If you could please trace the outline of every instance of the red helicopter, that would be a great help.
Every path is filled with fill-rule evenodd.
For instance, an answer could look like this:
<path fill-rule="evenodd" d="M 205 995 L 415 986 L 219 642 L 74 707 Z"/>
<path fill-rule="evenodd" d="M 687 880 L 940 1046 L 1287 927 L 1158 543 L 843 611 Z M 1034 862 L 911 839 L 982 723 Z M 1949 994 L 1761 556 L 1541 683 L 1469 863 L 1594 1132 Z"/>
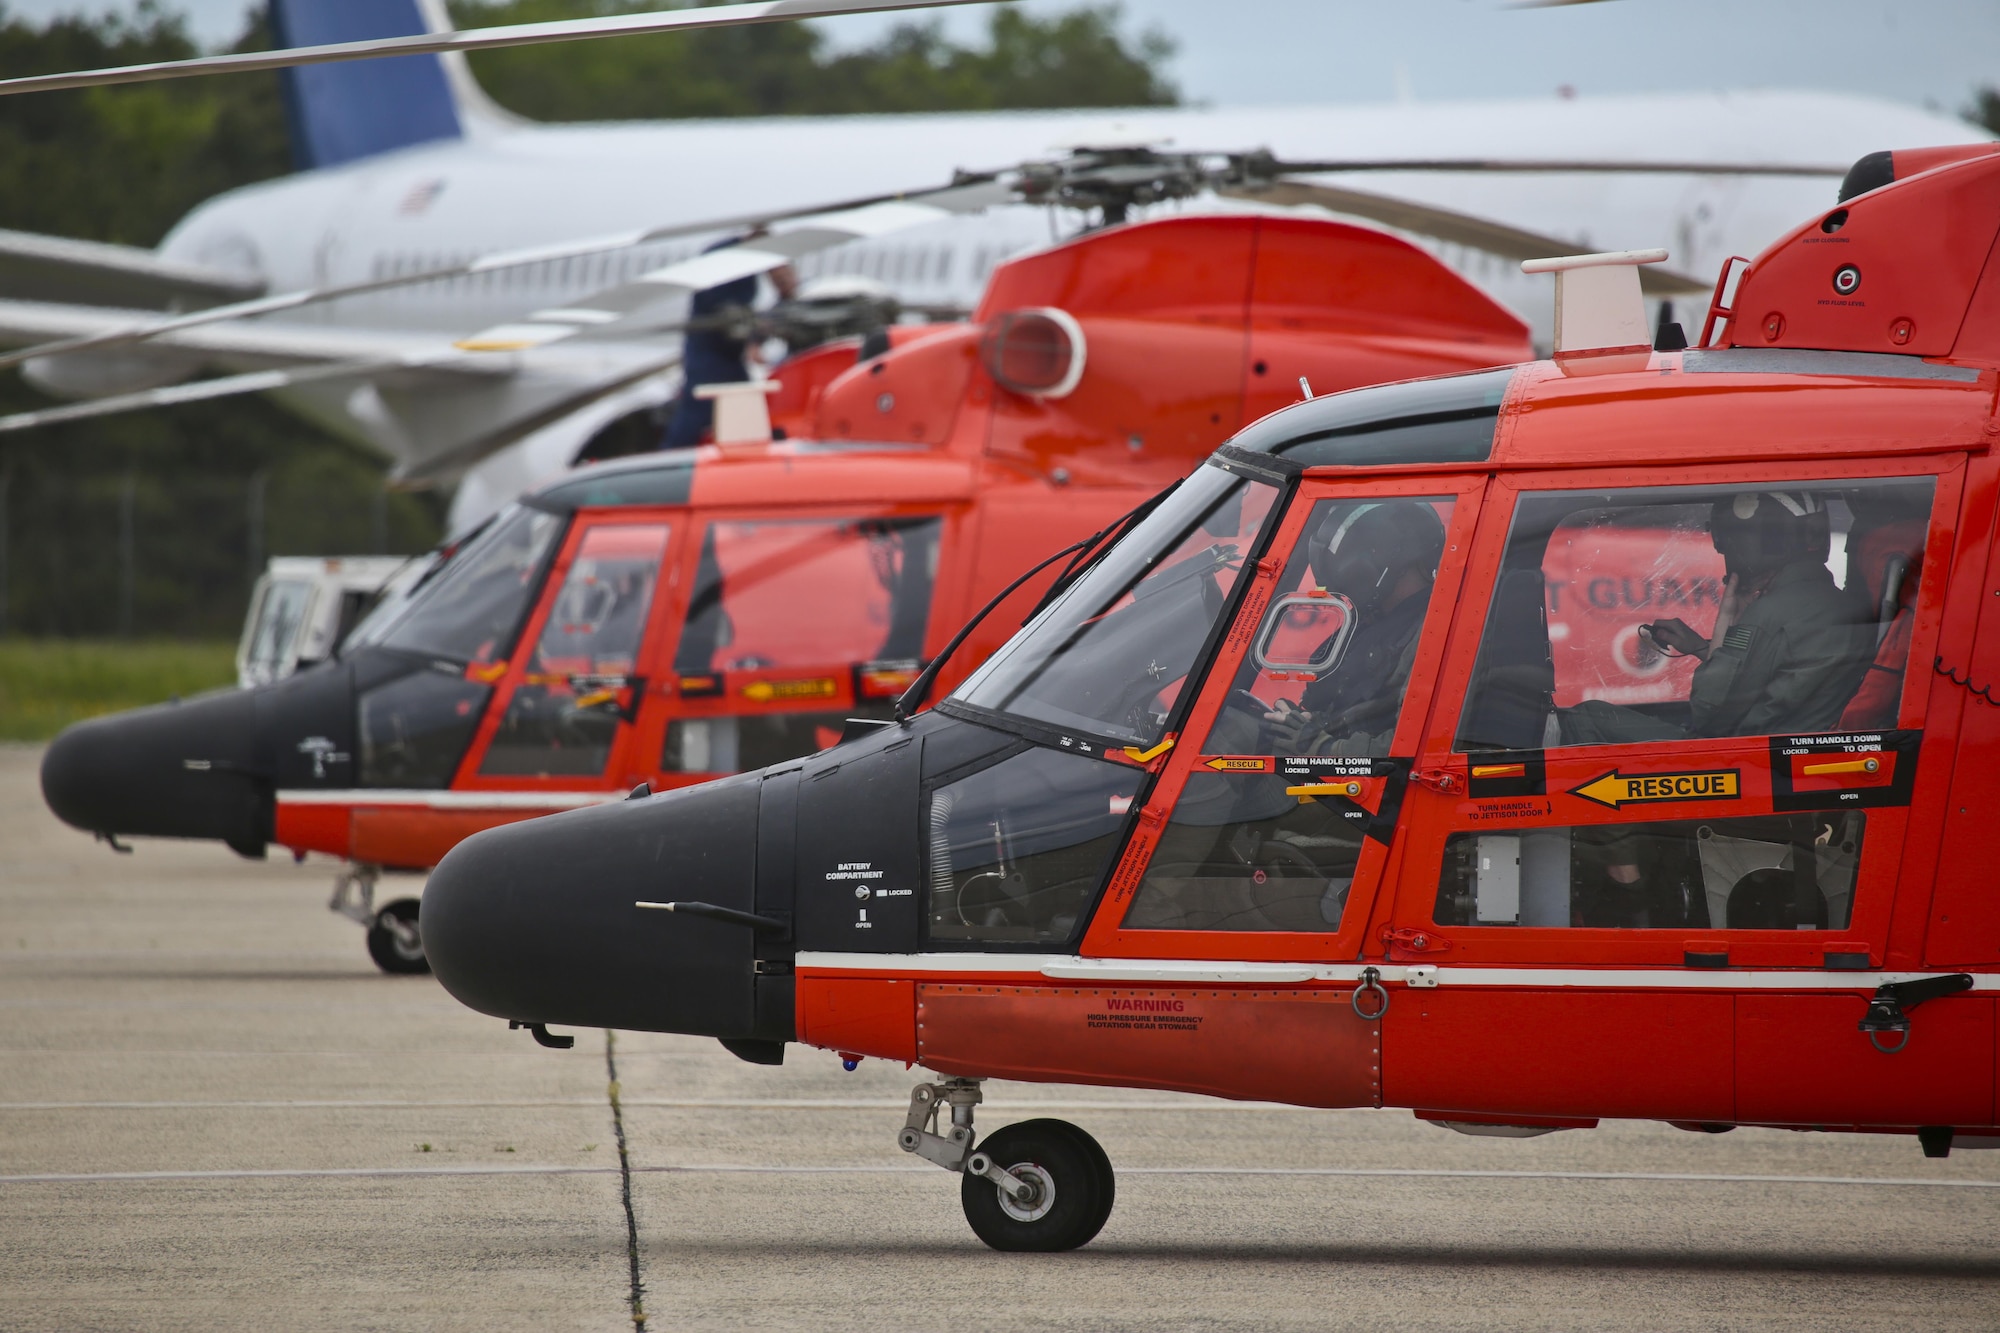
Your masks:
<path fill-rule="evenodd" d="M 1196 466 L 1223 439 L 1302 393 L 1507 363 L 1530 354 L 1526 326 L 1419 248 L 1381 232 L 1334 222 L 1242 213 L 1110 226 L 999 267 L 970 322 L 892 328 L 874 342 L 832 341 L 779 366 L 766 418 L 759 384 L 748 430 L 736 426 L 744 394 L 719 405 L 721 445 L 593 465 L 550 484 L 443 553 L 415 590 L 354 631 L 333 661 L 273 684 L 83 723 L 60 735 L 43 761 L 44 796 L 61 819 L 96 834 L 213 838 L 254 857 L 269 845 L 344 858 L 332 905 L 368 925 L 370 954 L 388 971 L 424 970 L 416 898 L 375 904 L 380 870 L 426 871 L 464 836 L 501 824 L 618 798 L 638 784 L 661 791 L 806 755 L 837 742 L 850 716 L 883 718 L 954 627 L 1039 559 L 1112 521 Z M 1003 614 L 953 655 L 944 684 L 954 683 L 1008 637 Z M 1013 598 L 1015 623 L 1041 590 L 1030 585 Z"/>
<path fill-rule="evenodd" d="M 1558 259 L 1558 348 L 1550 361 L 1319 396 L 1248 424 L 1139 520 L 1065 571 L 1046 607 L 936 706 L 920 712 L 938 662 L 879 720 L 825 752 L 699 786 L 477 834 L 446 855 L 428 886 L 422 930 L 436 974 L 458 999 L 560 1046 L 553 1022 L 711 1035 L 746 1060 L 780 1063 L 788 1042 L 924 1066 L 898 1143 L 955 1173 L 972 1229 L 999 1250 L 1061 1250 L 1087 1243 L 1110 1214 L 1116 1184 L 1105 1152 L 1078 1126 L 1042 1119 L 974 1137 L 983 1078 L 1160 1088 L 1319 1107 L 1396 1106 L 1463 1133 L 1518 1137 L 1643 1117 L 1709 1133 L 1746 1125 L 1912 1135 L 1928 1156 L 2000 1144 L 2000 907 L 1981 850 L 2000 773 L 1999 607 L 2000 145 L 1875 155 L 1855 165 L 1836 205 L 1722 276 L 1692 348 L 1649 347 L 1635 268 L 1660 252 Z"/>

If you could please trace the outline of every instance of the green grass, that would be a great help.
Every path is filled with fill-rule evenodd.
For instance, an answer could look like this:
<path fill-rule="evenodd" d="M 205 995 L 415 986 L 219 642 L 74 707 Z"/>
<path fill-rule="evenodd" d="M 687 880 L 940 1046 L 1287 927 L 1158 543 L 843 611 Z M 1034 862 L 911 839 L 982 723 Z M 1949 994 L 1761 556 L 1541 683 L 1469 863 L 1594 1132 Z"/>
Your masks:
<path fill-rule="evenodd" d="M 48 740 L 70 722 L 185 696 L 235 682 L 234 645 L 226 642 L 74 640 L 0 638 L 0 740 L 27 741 Z"/>

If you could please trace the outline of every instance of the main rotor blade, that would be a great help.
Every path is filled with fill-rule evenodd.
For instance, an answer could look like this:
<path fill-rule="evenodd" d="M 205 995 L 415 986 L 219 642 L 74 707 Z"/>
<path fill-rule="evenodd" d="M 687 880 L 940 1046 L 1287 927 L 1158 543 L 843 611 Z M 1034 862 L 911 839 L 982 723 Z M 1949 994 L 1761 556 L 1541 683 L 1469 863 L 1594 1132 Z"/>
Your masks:
<path fill-rule="evenodd" d="M 1739 163 L 1675 161 L 1465 158 L 1414 158 L 1311 161 L 1270 161 L 1258 165 L 1275 174 L 1295 175 L 1335 172 L 1393 171 L 1463 173 L 1752 175 L 1842 178 L 1848 170 L 1846 165 L 1783 163 Z"/>
<path fill-rule="evenodd" d="M 1454 211 L 1364 191 L 1292 180 L 1279 180 L 1263 186 L 1223 187 L 1218 193 L 1242 199 L 1287 205 L 1314 204 L 1339 213 L 1366 218 L 1383 225 L 1474 248 L 1514 260 L 1553 257 L 1578 253 L 1579 243 L 1543 235 Z M 1673 296 L 1709 292 L 1713 285 L 1654 265 L 1640 268 L 1641 289 L 1652 296 Z"/>
<path fill-rule="evenodd" d="M 470 52 L 519 46 L 670 31 L 683 31 L 987 2 L 983 0 L 761 0 L 745 3 L 654 13 L 617 15 L 501 26 L 217 56 L 0 80 L 0 96 L 238 72 L 247 72 L 393 56 Z"/>
<path fill-rule="evenodd" d="M 409 366 L 410 360 L 401 358 L 358 361 L 287 369 L 258 371 L 102 398 L 46 409 L 0 416 L 0 435 L 50 425 L 122 414 L 151 408 L 211 400 L 290 387 L 295 385 L 368 376 Z"/>
<path fill-rule="evenodd" d="M 998 203 L 1004 195 L 986 183 L 957 183 L 924 190 L 871 196 L 841 202 L 700 221 L 494 253 L 461 263 L 378 279 L 306 289 L 222 305 L 100 333 L 47 342 L 0 355 L 0 371 L 35 359 L 134 344 L 177 332 L 238 319 L 254 318 L 332 301 L 557 261 L 613 253 L 692 235 L 765 227 L 796 219 L 813 218 L 906 201 L 926 201 L 939 197 L 971 203 L 991 196 Z"/>

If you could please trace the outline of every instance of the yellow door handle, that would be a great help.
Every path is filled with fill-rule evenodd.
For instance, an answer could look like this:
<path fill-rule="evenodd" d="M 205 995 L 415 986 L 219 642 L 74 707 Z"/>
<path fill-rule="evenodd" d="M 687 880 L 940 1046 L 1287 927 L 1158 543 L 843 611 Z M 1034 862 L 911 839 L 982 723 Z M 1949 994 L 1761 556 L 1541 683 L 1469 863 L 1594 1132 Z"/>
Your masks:
<path fill-rule="evenodd" d="M 1360 795 L 1362 789 L 1360 783 L 1356 781 L 1321 783 L 1286 787 L 1286 794 L 1297 797 L 1305 797 L 1327 795 L 1354 797 Z"/>
<path fill-rule="evenodd" d="M 1872 757 L 1863 759 L 1804 765 L 1801 772 L 1806 776 L 1823 776 L 1854 773 L 1873 773 L 1878 771 L 1881 766 L 1879 758 Z"/>

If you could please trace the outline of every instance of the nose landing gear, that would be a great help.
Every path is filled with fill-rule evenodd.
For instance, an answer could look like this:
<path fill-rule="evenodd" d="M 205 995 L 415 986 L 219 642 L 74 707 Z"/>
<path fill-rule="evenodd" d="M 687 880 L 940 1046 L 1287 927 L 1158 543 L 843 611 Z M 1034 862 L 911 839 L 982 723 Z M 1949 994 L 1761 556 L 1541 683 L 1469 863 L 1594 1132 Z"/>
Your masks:
<path fill-rule="evenodd" d="M 897 1139 L 902 1148 L 961 1176 L 961 1205 L 968 1222 L 981 1240 L 996 1250 L 1012 1252 L 1055 1252 L 1078 1248 L 1095 1237 L 1111 1213 L 1115 1199 L 1115 1175 L 1107 1154 L 1091 1135 L 1071 1123 L 1054 1119 L 1035 1119 L 999 1129 L 974 1152 L 973 1110 L 981 1100 L 980 1079 L 953 1078 L 913 1089 L 907 1120 Z M 940 1111 L 951 1106 L 949 1130 L 937 1133 Z"/>
<path fill-rule="evenodd" d="M 374 906 L 374 891 L 380 872 L 377 866 L 351 863 L 336 877 L 328 909 L 367 927 L 366 946 L 372 960 L 382 971 L 393 974 L 422 974 L 430 971 L 418 926 L 420 904 L 417 898 L 396 899 L 378 910 Z"/>

